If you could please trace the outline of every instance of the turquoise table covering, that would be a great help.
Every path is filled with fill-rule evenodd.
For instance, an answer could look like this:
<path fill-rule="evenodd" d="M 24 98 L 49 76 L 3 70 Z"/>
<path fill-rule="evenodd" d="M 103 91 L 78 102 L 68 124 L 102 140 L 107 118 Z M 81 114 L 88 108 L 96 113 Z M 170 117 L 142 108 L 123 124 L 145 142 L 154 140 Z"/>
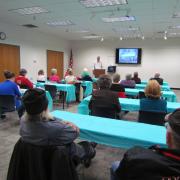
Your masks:
<path fill-rule="evenodd" d="M 92 94 L 93 89 L 93 85 L 91 81 L 82 81 L 81 84 L 81 86 L 85 86 L 86 88 L 86 89 L 84 93 L 84 97 L 86 97 Z"/>
<path fill-rule="evenodd" d="M 147 84 L 136 84 L 135 88 L 138 89 L 145 89 L 145 88 Z M 167 85 L 162 85 L 161 88 L 162 91 L 170 91 L 171 90 L 169 86 Z"/>
<path fill-rule="evenodd" d="M 53 101 L 51 96 L 49 92 L 47 90 L 46 92 L 46 96 L 48 100 L 48 108 L 51 112 L 53 109 Z M 23 95 L 27 89 L 20 89 L 21 94 Z"/>
<path fill-rule="evenodd" d="M 62 91 L 66 91 L 67 93 L 66 98 L 66 102 L 71 102 L 76 100 L 75 91 L 75 86 L 71 84 L 64 84 L 52 83 L 49 82 L 45 84 L 51 85 L 55 85 L 57 88 L 57 90 Z M 37 87 L 45 88 L 44 87 L 45 83 L 38 83 L 37 81 L 36 86 Z"/>
<path fill-rule="evenodd" d="M 169 101 L 172 102 L 176 102 L 177 100 L 176 94 L 172 91 L 161 91 L 162 93 L 162 97 L 166 98 L 168 102 Z M 145 91 L 142 89 L 137 89 L 125 88 L 125 92 L 127 96 L 128 95 L 137 96 L 140 90 L 141 91 Z"/>
<path fill-rule="evenodd" d="M 92 141 L 97 143 L 106 145 L 114 147 L 127 148 L 125 149 L 130 148 L 136 145 L 146 147 L 148 147 L 155 144 L 158 144 L 163 147 L 166 147 L 166 131 L 165 127 L 146 124 L 142 123 L 125 121 L 121 120 L 116 120 L 112 119 L 86 115 L 82 115 L 68 112 L 55 110 L 51 114 L 55 117 L 61 119 L 68 120 L 68 121 L 73 123 L 79 127 L 80 131 L 80 138 L 85 140 Z"/>
<path fill-rule="evenodd" d="M 140 107 L 140 100 L 138 99 L 121 98 L 120 98 L 119 99 L 119 100 L 122 110 L 127 111 L 139 111 Z M 89 102 L 91 98 L 91 96 L 87 96 L 89 97 L 84 98 L 82 102 L 78 105 L 78 113 L 88 115 L 89 113 L 89 107 L 88 109 Z M 167 102 L 167 112 L 169 113 L 174 111 L 175 109 L 180 108 L 180 103 L 174 102 Z"/>
<path fill-rule="evenodd" d="M 141 84 L 147 84 L 149 82 L 147 80 L 143 80 L 142 82 L 141 80 Z M 167 82 L 165 81 L 163 81 L 163 85 L 168 86 L 169 86 Z"/>

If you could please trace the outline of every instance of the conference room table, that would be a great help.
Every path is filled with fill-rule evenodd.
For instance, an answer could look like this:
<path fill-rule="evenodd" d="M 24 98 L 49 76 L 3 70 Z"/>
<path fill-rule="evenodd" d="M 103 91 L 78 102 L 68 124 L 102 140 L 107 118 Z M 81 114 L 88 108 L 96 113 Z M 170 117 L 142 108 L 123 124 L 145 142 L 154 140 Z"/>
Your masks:
<path fill-rule="evenodd" d="M 93 116 L 77 114 L 63 111 L 61 111 L 57 110 L 50 113 L 56 118 L 65 120 L 73 123 L 80 128 L 80 139 L 86 140 L 100 144 L 106 145 L 114 147 L 125 148 L 125 149 L 130 148 L 134 146 L 138 146 L 147 147 L 157 144 L 161 146 L 162 147 L 166 147 L 166 131 L 165 127 L 146 124 L 142 123 L 126 121 L 122 120 L 118 120 Z"/>
<path fill-rule="evenodd" d="M 43 83 L 37 82 L 36 85 L 36 87 L 46 88 L 44 86 L 45 84 L 50 85 L 55 85 L 58 91 L 62 91 L 66 92 L 66 102 L 71 102 L 76 100 L 75 90 L 75 86 L 72 84 L 65 84 L 53 83 L 49 82 Z"/>
<path fill-rule="evenodd" d="M 121 104 L 121 109 L 124 111 L 139 111 L 140 109 L 140 100 L 138 99 L 123 98 L 119 98 L 120 106 Z M 88 115 L 89 113 L 89 107 L 88 107 L 91 97 L 92 96 L 87 96 L 89 97 L 84 98 L 82 102 L 78 105 L 78 112 L 79 114 L 83 114 Z M 169 113 L 174 111 L 175 109 L 180 108 L 180 103 L 174 102 L 167 102 L 167 112 Z"/>
<path fill-rule="evenodd" d="M 162 97 L 166 99 L 168 101 L 172 102 L 176 102 L 177 100 L 176 94 L 172 91 L 161 91 L 162 95 Z M 129 88 L 125 88 L 125 93 L 126 95 L 137 96 L 139 93 L 139 91 L 143 91 L 144 93 L 144 89 L 137 89 Z"/>
<path fill-rule="evenodd" d="M 144 88 L 148 85 L 146 84 L 136 84 L 135 88 L 138 89 L 146 89 Z M 170 87 L 167 85 L 161 85 L 161 90 L 164 91 L 171 91 Z"/>
<path fill-rule="evenodd" d="M 48 100 L 48 108 L 51 112 L 53 109 L 53 101 L 51 96 L 49 92 L 47 90 L 46 92 L 46 96 Z M 21 94 L 23 95 L 25 92 L 26 91 L 28 90 L 26 89 L 20 89 Z"/>
<path fill-rule="evenodd" d="M 140 84 L 145 84 L 145 86 L 148 82 L 148 80 L 144 80 L 140 82 L 142 83 Z M 163 86 L 169 86 L 168 82 L 164 81 L 163 82 Z"/>

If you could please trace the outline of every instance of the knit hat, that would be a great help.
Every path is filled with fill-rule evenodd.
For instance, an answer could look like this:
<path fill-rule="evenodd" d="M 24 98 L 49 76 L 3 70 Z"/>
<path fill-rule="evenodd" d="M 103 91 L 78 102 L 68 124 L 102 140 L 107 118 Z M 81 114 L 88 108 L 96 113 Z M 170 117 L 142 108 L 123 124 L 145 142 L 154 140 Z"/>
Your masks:
<path fill-rule="evenodd" d="M 31 115 L 35 115 L 39 114 L 43 111 L 47 109 L 48 104 L 48 100 L 47 100 L 45 91 L 41 89 L 35 88 L 34 89 L 30 89 L 26 91 L 22 98 L 23 103 L 25 107 L 27 113 Z"/>
<path fill-rule="evenodd" d="M 180 136 L 180 108 L 177 109 L 172 113 L 168 116 L 168 121 L 171 128 L 176 134 Z"/>

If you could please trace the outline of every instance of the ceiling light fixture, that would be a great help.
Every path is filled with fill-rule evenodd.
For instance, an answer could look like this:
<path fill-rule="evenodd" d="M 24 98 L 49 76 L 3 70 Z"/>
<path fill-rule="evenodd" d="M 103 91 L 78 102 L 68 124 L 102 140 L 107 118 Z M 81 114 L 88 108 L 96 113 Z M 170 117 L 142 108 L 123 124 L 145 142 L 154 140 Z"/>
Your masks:
<path fill-rule="evenodd" d="M 102 38 L 101 36 L 101 42 L 105 41 L 104 40 L 103 36 Z"/>
<path fill-rule="evenodd" d="M 167 40 L 167 31 L 164 31 L 164 40 Z"/>
<path fill-rule="evenodd" d="M 102 18 L 102 21 L 106 23 L 120 22 L 129 21 L 135 21 L 135 17 L 133 16 L 123 16 L 119 17 L 108 17 Z"/>
<path fill-rule="evenodd" d="M 143 41 L 145 38 L 144 36 L 141 37 Z"/>
<path fill-rule="evenodd" d="M 94 34 L 91 35 L 89 35 L 82 37 L 85 39 L 97 39 L 102 37 Z"/>
<path fill-rule="evenodd" d="M 120 36 L 120 40 L 123 40 L 122 36 L 121 38 Z"/>
<path fill-rule="evenodd" d="M 9 10 L 9 11 L 18 13 L 24 15 L 30 15 L 43 13 L 47 13 L 50 12 L 46 9 L 42 8 L 38 6 L 34 7 L 28 7 L 24 8 L 14 9 Z"/>
<path fill-rule="evenodd" d="M 128 4 L 127 0 L 80 0 L 79 2 L 84 6 L 87 8 L 99 7 L 112 6 L 117 5 L 121 5 Z"/>
<path fill-rule="evenodd" d="M 46 24 L 50 26 L 65 26 L 74 25 L 74 23 L 73 23 L 69 20 L 66 20 L 62 21 L 57 21 L 47 22 Z"/>

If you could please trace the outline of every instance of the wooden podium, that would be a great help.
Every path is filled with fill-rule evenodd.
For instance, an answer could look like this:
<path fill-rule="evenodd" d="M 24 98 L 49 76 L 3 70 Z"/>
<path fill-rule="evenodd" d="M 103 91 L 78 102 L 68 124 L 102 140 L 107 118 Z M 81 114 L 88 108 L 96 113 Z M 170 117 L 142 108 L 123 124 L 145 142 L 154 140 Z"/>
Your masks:
<path fill-rule="evenodd" d="M 104 74 L 105 74 L 105 69 L 95 69 L 94 68 L 93 73 L 96 79 L 97 78 L 101 75 Z"/>

